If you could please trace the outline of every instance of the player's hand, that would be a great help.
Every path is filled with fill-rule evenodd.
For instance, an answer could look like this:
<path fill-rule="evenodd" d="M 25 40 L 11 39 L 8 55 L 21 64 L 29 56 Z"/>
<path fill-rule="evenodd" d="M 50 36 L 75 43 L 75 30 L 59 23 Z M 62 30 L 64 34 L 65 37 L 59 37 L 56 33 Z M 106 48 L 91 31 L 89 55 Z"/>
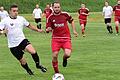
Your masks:
<path fill-rule="evenodd" d="M 47 34 L 48 33 L 53 30 L 52 29 L 51 26 L 50 28 L 49 26 L 46 30 Z"/>
<path fill-rule="evenodd" d="M 6 28 L 5 30 L 1 30 L 0 33 L 0 34 L 4 34 L 8 33 L 8 30 Z"/>
<path fill-rule="evenodd" d="M 45 30 L 41 29 L 36 30 L 41 33 L 41 32 L 45 32 L 43 31 Z"/>
<path fill-rule="evenodd" d="M 78 34 L 75 30 L 73 33 L 76 38 L 78 35 Z"/>

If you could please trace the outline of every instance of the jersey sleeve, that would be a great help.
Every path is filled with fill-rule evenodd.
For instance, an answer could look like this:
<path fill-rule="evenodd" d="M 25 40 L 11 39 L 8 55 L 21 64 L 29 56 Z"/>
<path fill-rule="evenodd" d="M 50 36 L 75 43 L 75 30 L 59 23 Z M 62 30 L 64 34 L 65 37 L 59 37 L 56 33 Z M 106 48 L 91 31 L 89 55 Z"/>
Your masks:
<path fill-rule="evenodd" d="M 33 15 L 35 12 L 35 8 L 33 11 Z"/>
<path fill-rule="evenodd" d="M 80 13 L 80 8 L 78 11 L 79 15 Z"/>
<path fill-rule="evenodd" d="M 104 6 L 102 11 L 104 14 L 105 11 Z"/>
<path fill-rule="evenodd" d="M 89 11 L 89 10 L 90 9 L 86 8 L 86 12 L 88 15 Z"/>
<path fill-rule="evenodd" d="M 3 19 L 0 23 L 0 30 L 3 30 L 5 27 L 5 23 Z"/>
<path fill-rule="evenodd" d="M 25 27 L 29 26 L 30 23 L 24 18 L 23 19 L 23 24 Z"/>
<path fill-rule="evenodd" d="M 114 6 L 113 9 L 114 12 L 116 10 L 116 6 Z"/>
<path fill-rule="evenodd" d="M 70 24 L 73 20 L 72 16 L 67 13 L 66 15 L 67 19 L 67 20 Z"/>
<path fill-rule="evenodd" d="M 40 12 L 42 15 L 42 10 L 40 8 Z"/>
<path fill-rule="evenodd" d="M 47 23 L 46 28 L 51 27 L 51 29 L 53 25 L 52 22 L 51 17 L 50 17 L 48 18 L 47 19 Z"/>

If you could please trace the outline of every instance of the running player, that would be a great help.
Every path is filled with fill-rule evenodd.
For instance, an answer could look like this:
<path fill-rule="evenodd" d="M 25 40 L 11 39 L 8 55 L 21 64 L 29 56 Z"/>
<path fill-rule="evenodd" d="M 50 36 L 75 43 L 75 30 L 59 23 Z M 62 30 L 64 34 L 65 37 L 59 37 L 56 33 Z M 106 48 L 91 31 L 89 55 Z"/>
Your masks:
<path fill-rule="evenodd" d="M 116 34 L 117 36 L 119 32 L 119 28 L 120 18 L 120 0 L 118 0 L 117 5 L 114 6 L 113 9 L 115 21 L 116 30 Z"/>
<path fill-rule="evenodd" d="M 79 16 L 79 20 L 81 28 L 83 38 L 84 36 L 85 38 L 85 29 L 87 22 L 87 16 L 89 15 L 88 12 L 89 14 L 89 9 L 85 7 L 85 4 L 81 4 L 81 8 L 78 10 Z"/>
<path fill-rule="evenodd" d="M 40 29 L 41 29 L 41 22 L 42 10 L 40 9 L 38 4 L 36 4 L 36 7 L 33 11 L 33 16 L 35 20 L 35 21 L 37 24 L 37 28 Z"/>
<path fill-rule="evenodd" d="M 43 16 L 46 16 L 46 27 L 47 25 L 47 20 L 48 18 L 52 12 L 51 8 L 50 10 L 50 6 L 51 5 L 47 4 L 43 14 Z"/>
<path fill-rule="evenodd" d="M 113 11 L 113 9 L 110 5 L 109 7 L 109 4 L 106 0 L 105 5 L 103 8 L 103 14 L 105 23 L 107 27 L 107 30 L 110 32 L 108 33 L 113 33 L 113 32 L 111 24 L 111 19 Z"/>
<path fill-rule="evenodd" d="M 3 9 L 5 8 L 2 6 L 0 8 L 0 19 L 1 21 L 6 17 L 9 15 L 7 11 Z"/>
<path fill-rule="evenodd" d="M 49 16 L 48 20 L 47 27 L 46 31 L 51 31 L 52 29 L 52 45 L 51 43 L 52 49 L 52 65 L 54 69 L 55 73 L 59 73 L 58 64 L 58 54 L 61 48 L 64 50 L 63 63 L 63 67 L 66 67 L 67 65 L 67 61 L 68 59 L 71 55 L 71 48 L 72 50 L 71 43 L 71 38 L 69 29 L 67 21 L 68 22 L 71 24 L 73 31 L 74 35 L 76 36 L 78 35 L 76 31 L 73 19 L 67 12 L 63 12 L 61 11 L 61 7 L 59 2 L 54 2 L 52 6 L 53 6 L 53 9 L 54 13 Z"/>
<path fill-rule="evenodd" d="M 20 16 L 18 16 L 18 6 L 16 5 L 12 5 L 10 8 L 10 12 L 9 10 L 10 15 L 2 20 L 0 24 L 0 29 L 3 31 L 0 31 L 0 34 L 6 33 L 7 35 L 8 43 L 8 47 L 9 47 L 11 52 L 17 59 L 20 63 L 23 68 L 31 75 L 33 75 L 33 73 L 29 67 L 26 61 L 24 55 L 23 57 L 24 51 L 24 50 L 30 53 L 36 65 L 36 68 L 42 70 L 40 71 L 45 72 L 48 70 L 40 64 L 39 57 L 37 53 L 37 52 L 32 45 L 28 40 L 29 39 L 26 39 L 23 32 L 23 28 L 26 27 L 27 27 L 33 30 L 38 32 L 42 32 L 42 30 L 37 28 L 37 27 L 31 25 L 24 17 Z"/>

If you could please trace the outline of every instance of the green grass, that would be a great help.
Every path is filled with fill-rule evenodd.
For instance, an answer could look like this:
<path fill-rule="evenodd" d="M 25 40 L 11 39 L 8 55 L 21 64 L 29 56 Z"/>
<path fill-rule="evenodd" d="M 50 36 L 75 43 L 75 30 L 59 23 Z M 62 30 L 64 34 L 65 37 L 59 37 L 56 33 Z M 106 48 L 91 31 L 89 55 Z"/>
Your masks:
<path fill-rule="evenodd" d="M 33 9 L 34 9 L 36 4 L 39 4 L 41 9 L 44 10 L 45 7 L 47 3 L 51 3 L 50 4 L 54 2 L 55 1 L 60 1 L 60 2 L 62 6 L 62 10 L 64 11 L 73 12 L 77 12 L 80 7 L 81 3 L 85 3 L 86 5 L 90 10 L 90 11 L 95 12 L 97 11 L 98 12 L 102 11 L 103 5 L 104 7 L 104 1 L 106 0 L 68 0 L 70 1 L 66 0 L 0 0 L 0 6 L 4 6 L 5 8 L 5 9 L 9 10 L 9 6 L 15 3 L 16 4 L 18 4 L 20 11 L 20 13 L 26 14 L 24 13 L 30 13 L 28 14 L 32 13 Z M 117 0 L 108 0 L 111 6 L 115 6 L 113 5 L 117 4 Z"/>
<path fill-rule="evenodd" d="M 101 13 L 92 13 L 90 14 L 88 23 L 86 27 L 86 35 L 87 35 L 84 39 L 81 35 L 80 28 L 77 17 L 75 13 L 71 13 L 74 18 L 76 27 L 79 34 L 80 35 L 76 38 L 74 37 L 72 33 L 72 40 L 73 50 L 71 58 L 69 59 L 67 68 L 63 68 L 61 64 L 62 64 L 62 58 L 63 52 L 61 49 L 59 56 L 59 68 L 61 73 L 64 74 L 65 79 L 68 80 L 120 80 L 119 73 L 120 75 L 120 46 L 119 44 L 120 40 L 120 36 L 116 36 L 115 33 L 114 23 L 112 23 L 112 25 L 114 29 L 114 33 L 112 34 L 108 34 L 108 31 L 107 33 L 106 28 L 103 22 L 104 21 L 102 15 L 101 17 Z M 7 47 L 7 42 L 6 38 L 2 35 L 1 37 L 0 35 L 0 80 L 51 80 L 51 78 L 54 73 L 51 63 L 51 49 L 50 45 L 51 39 L 51 34 L 38 33 L 30 30 L 29 29 L 25 29 L 24 31 L 26 36 L 30 41 L 36 49 L 40 57 L 41 61 L 41 63 L 45 65 L 48 69 L 48 72 L 44 74 L 45 73 L 42 73 L 36 69 L 33 61 L 31 57 L 28 53 L 25 53 L 25 56 L 31 69 L 35 72 L 35 75 L 30 77 L 20 65 L 18 61 L 14 58 Z M 34 21 L 31 17 L 31 15 L 26 14 L 22 15 L 25 16 L 31 23 L 35 25 Z M 43 21 L 42 24 L 45 25 L 45 19 L 41 20 Z"/>

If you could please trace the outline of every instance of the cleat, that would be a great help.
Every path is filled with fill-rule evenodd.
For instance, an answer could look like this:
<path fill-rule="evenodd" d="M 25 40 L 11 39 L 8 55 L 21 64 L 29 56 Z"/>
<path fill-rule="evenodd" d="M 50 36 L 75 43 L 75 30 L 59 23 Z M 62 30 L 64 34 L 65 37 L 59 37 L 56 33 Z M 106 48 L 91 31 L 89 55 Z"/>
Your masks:
<path fill-rule="evenodd" d="M 30 75 L 34 75 L 34 73 L 30 70 L 29 70 L 26 72 Z"/>
<path fill-rule="evenodd" d="M 64 59 L 63 62 L 63 67 L 66 67 L 67 65 L 67 59 Z"/>
<path fill-rule="evenodd" d="M 118 36 L 118 33 L 116 33 L 116 36 Z"/>
<path fill-rule="evenodd" d="M 47 68 L 46 68 L 41 65 L 35 67 L 37 67 L 38 70 L 39 68 L 42 72 L 46 72 L 47 70 Z"/>
<path fill-rule="evenodd" d="M 84 35 L 86 34 L 82 35 L 84 37 L 87 35 Z"/>

